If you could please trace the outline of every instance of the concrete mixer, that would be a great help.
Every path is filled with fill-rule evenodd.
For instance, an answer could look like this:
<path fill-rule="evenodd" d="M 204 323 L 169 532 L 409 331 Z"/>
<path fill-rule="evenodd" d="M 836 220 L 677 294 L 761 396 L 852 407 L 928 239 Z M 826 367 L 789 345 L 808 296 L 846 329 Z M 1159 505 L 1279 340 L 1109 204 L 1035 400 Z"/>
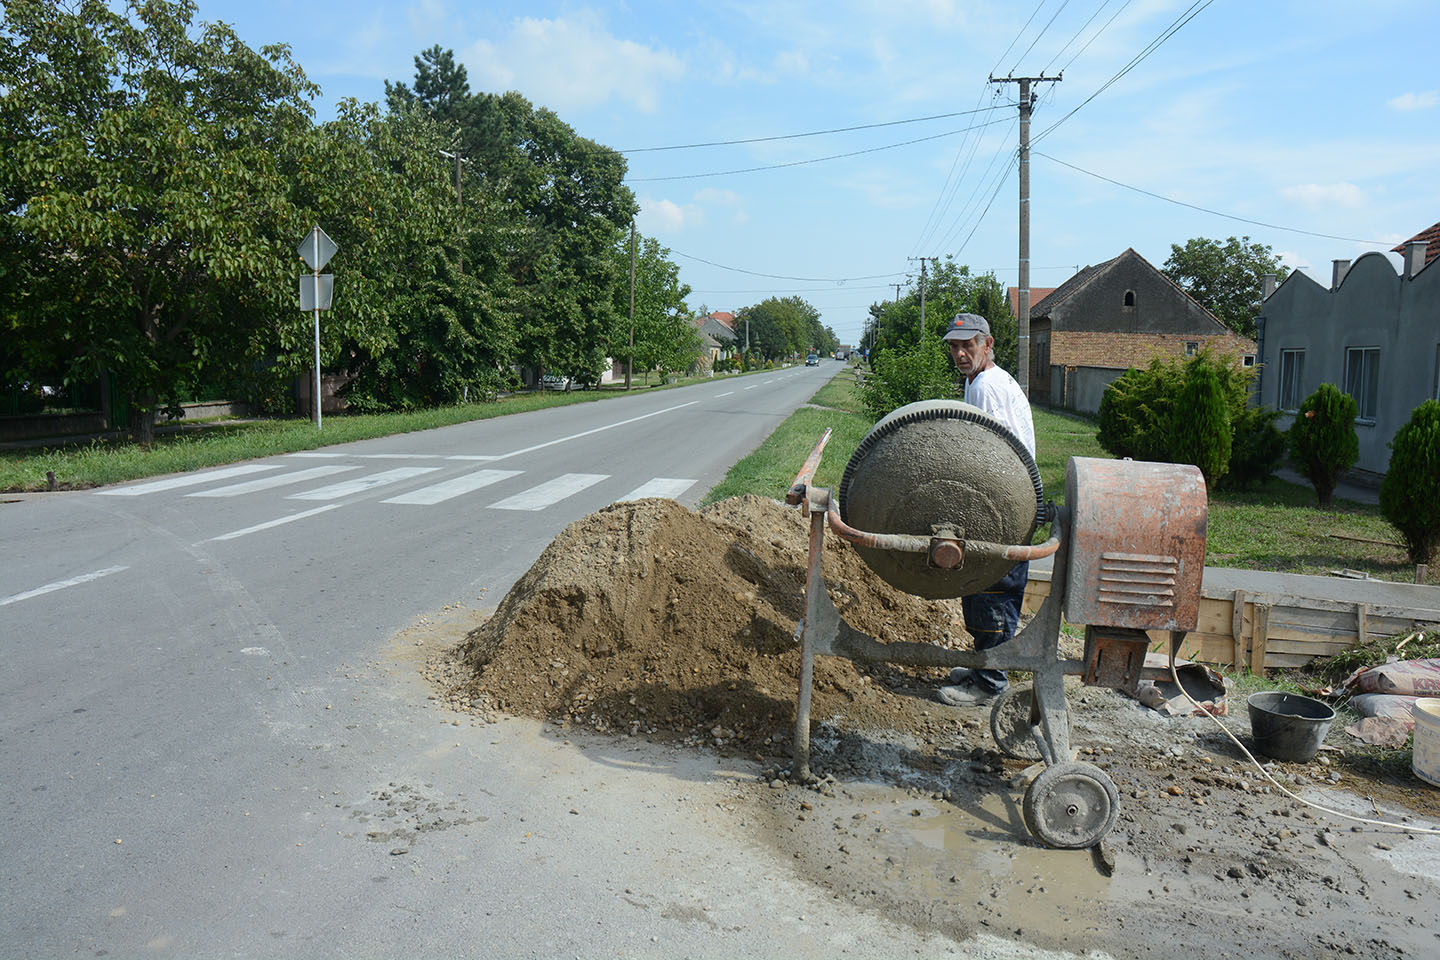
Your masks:
<path fill-rule="evenodd" d="M 962 401 L 934 400 L 902 406 L 877 423 L 859 444 L 844 471 L 837 498 L 810 483 L 831 433 L 822 436 L 785 497 L 810 519 L 809 556 L 792 774 L 808 781 L 810 705 L 814 655 L 843 656 L 853 661 L 1031 671 L 1031 687 L 1009 686 L 992 707 L 989 724 L 998 749 L 1012 758 L 1035 760 L 1021 809 L 1026 827 L 1037 840 L 1057 848 L 1084 848 L 1098 843 L 1113 827 L 1119 810 L 1116 785 L 1100 767 L 1072 759 L 1064 676 L 1079 675 L 1085 684 L 1135 692 L 1141 680 L 1169 677 L 1164 668 L 1143 666 L 1152 631 L 1167 631 L 1173 650 L 1197 622 L 1205 551 L 1207 500 L 1203 477 L 1195 466 L 1074 457 L 1067 464 L 1064 506 L 1045 500 L 1038 468 L 1021 442 L 993 417 Z M 1050 592 L 1030 622 L 1009 642 L 984 651 L 956 650 L 921 642 L 881 643 L 846 624 L 828 596 L 821 567 L 825 528 L 853 545 L 874 573 L 901 591 L 932 599 L 966 596 L 992 585 L 1020 561 L 1054 557 Z M 1058 651 L 1062 620 L 1085 628 L 1084 656 L 1078 660 L 1063 659 Z M 1036 530 L 1049 523 L 1049 540 L 1032 546 Z"/>

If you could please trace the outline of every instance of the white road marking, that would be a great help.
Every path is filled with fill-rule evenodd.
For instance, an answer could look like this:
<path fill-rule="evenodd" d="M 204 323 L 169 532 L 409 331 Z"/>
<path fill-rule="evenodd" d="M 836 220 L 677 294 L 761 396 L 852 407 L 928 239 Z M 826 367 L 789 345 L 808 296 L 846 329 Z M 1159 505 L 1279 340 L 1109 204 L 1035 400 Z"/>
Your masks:
<path fill-rule="evenodd" d="M 491 505 L 491 509 L 526 511 L 537 511 L 575 494 L 603 480 L 608 479 L 608 475 L 575 473 L 563 475 L 554 479 Z"/>
<path fill-rule="evenodd" d="M 697 404 L 699 400 L 688 402 L 592 429 L 510 452 L 493 458 L 497 460 L 516 456 L 625 425 Z"/>
<path fill-rule="evenodd" d="M 673 498 L 677 497 L 694 484 L 697 480 L 691 479 L 669 478 L 656 477 L 651 479 L 615 502 L 635 500 L 652 497 Z"/>
<path fill-rule="evenodd" d="M 742 388 L 746 390 L 754 389 L 761 384 L 754 384 Z"/>
<path fill-rule="evenodd" d="M 238 496 L 348 471 L 359 468 L 355 466 L 329 465 L 304 469 L 291 473 L 269 476 L 208 490 L 189 493 L 187 497 L 203 497 L 214 498 Z"/>
<path fill-rule="evenodd" d="M 447 460 L 458 461 L 481 461 L 481 462 L 494 460 L 500 458 L 495 455 L 454 455 L 445 457 Z"/>
<path fill-rule="evenodd" d="M 432 486 L 424 487 L 381 501 L 385 503 L 431 505 L 453 498 L 518 475 L 524 471 L 504 470 L 481 470 L 474 473 L 454 478 Z"/>
<path fill-rule="evenodd" d="M 440 459 L 445 455 L 435 454 L 390 453 L 381 453 L 379 454 L 352 454 L 351 456 L 361 459 Z"/>
<path fill-rule="evenodd" d="M 327 504 L 327 505 L 287 516 L 211 538 L 211 541 L 224 541 L 236 539 L 247 535 L 293 522 L 331 510 L 339 508 L 343 504 Z"/>
<path fill-rule="evenodd" d="M 55 582 L 5 598 L 0 600 L 0 606 L 6 605 L 98 579 L 108 575 L 128 569 L 127 565 L 109 567 L 90 573 Z"/>
<path fill-rule="evenodd" d="M 290 495 L 287 499 L 310 500 L 331 500 L 367 491 L 371 489 L 439 470 L 439 467 L 403 467 L 342 482 L 302 493 Z"/>
<path fill-rule="evenodd" d="M 192 473 L 128 487 L 95 491 L 96 495 L 115 496 L 138 496 L 156 492 L 205 483 L 215 480 L 272 470 L 281 468 L 278 464 L 248 464 L 199 473 Z"/>
<path fill-rule="evenodd" d="M 728 391 L 728 392 L 717 395 L 716 398 L 721 398 L 732 395 L 736 391 Z"/>

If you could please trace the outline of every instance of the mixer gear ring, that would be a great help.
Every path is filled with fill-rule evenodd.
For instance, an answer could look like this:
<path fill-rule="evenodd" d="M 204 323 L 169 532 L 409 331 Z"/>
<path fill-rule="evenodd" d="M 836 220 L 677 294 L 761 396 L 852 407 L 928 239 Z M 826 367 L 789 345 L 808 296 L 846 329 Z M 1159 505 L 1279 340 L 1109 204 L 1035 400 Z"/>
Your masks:
<path fill-rule="evenodd" d="M 1099 842 L 1112 828 L 1118 816 L 1118 791 L 1113 781 L 1095 765 L 1077 762 L 1063 762 L 1045 768 L 1028 786 L 1023 799 L 1022 812 L 1025 824 L 1034 837 L 1049 846 L 1064 849 L 1088 848 Z"/>

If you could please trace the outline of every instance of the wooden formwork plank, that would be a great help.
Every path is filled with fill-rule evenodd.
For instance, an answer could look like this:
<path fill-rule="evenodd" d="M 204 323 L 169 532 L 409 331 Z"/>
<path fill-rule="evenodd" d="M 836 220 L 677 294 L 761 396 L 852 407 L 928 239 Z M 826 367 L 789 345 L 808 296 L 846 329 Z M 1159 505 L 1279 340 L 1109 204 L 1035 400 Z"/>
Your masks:
<path fill-rule="evenodd" d="M 1246 595 L 1245 591 L 1237 589 L 1234 593 L 1232 600 L 1230 636 L 1232 640 L 1231 660 L 1234 670 L 1239 671 L 1244 665 L 1244 644 L 1243 640 L 1244 610 Z"/>
<path fill-rule="evenodd" d="M 1265 655 L 1268 638 L 1268 621 L 1272 604 L 1257 602 L 1254 605 L 1254 615 L 1250 651 L 1250 669 L 1252 673 L 1263 674 L 1265 663 Z"/>

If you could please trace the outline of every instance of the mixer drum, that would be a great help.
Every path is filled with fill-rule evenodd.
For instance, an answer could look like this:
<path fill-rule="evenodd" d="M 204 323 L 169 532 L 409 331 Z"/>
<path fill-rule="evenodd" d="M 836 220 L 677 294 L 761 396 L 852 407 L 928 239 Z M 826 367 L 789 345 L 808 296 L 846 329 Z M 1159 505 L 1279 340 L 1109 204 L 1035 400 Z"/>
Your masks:
<path fill-rule="evenodd" d="M 930 400 L 909 404 L 893 411 L 875 425 L 857 447 L 844 472 L 839 489 L 841 520 L 864 532 L 931 536 L 940 524 L 955 527 L 963 539 L 1005 544 L 1030 544 L 1039 516 L 1044 516 L 1043 489 L 1034 460 L 1019 439 L 1000 422 L 973 405 L 951 400 Z M 953 598 L 975 593 L 995 583 L 1015 565 L 1006 559 L 981 561 L 969 556 L 958 570 L 931 568 L 924 554 L 855 547 L 873 571 L 897 589 L 929 599 Z"/>

